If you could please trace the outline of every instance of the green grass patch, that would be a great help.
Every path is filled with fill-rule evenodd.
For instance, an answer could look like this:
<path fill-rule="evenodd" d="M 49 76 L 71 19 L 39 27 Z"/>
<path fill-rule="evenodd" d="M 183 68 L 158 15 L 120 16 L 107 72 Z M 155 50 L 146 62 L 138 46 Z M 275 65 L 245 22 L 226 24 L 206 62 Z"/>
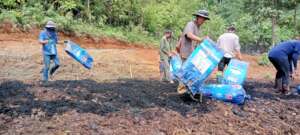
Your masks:
<path fill-rule="evenodd" d="M 263 53 L 259 58 L 258 60 L 258 64 L 262 66 L 267 66 L 271 64 L 268 58 L 268 54 L 267 53 Z"/>

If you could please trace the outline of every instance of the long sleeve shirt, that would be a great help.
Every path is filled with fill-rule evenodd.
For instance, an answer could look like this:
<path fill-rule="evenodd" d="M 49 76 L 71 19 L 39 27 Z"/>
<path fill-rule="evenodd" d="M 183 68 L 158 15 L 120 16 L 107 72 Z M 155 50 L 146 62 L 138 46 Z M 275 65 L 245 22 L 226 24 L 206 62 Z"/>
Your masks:
<path fill-rule="evenodd" d="M 287 40 L 289 41 L 282 42 L 280 43 L 270 50 L 269 55 L 269 57 L 276 58 L 282 58 L 288 60 L 290 64 L 290 70 L 292 71 L 293 67 L 296 71 L 297 67 L 297 62 L 299 58 L 300 54 L 300 40 Z"/>

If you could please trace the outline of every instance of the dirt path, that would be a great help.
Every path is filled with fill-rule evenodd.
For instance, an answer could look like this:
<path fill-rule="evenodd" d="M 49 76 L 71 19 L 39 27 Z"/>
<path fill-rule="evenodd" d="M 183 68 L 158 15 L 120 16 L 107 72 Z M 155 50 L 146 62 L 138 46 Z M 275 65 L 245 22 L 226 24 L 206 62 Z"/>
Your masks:
<path fill-rule="evenodd" d="M 37 134 L 46 135 L 75 135 L 79 134 L 86 135 L 102 134 L 107 135 L 113 134 L 148 135 L 186 135 L 193 134 L 197 135 L 204 134 L 246 134 L 253 135 L 286 134 L 299 135 L 300 127 L 300 96 L 296 95 L 290 96 L 281 96 L 274 93 L 271 82 L 274 72 L 273 67 L 262 67 L 257 65 L 257 58 L 253 56 L 245 56 L 250 65 L 249 76 L 245 88 L 253 98 L 244 106 L 243 110 L 230 104 L 209 100 L 202 103 L 197 103 L 181 97 L 176 92 L 176 84 L 170 85 L 158 81 L 158 55 L 157 50 L 137 47 L 131 47 L 122 42 L 109 39 L 103 40 L 70 38 L 85 47 L 95 60 L 93 69 L 88 71 L 64 53 L 62 44 L 58 48 L 62 66 L 55 76 L 54 80 L 47 85 L 39 85 L 40 73 L 42 67 L 41 46 L 36 42 L 37 32 L 32 34 L 0 34 L 0 84 L 0 134 L 14 135 L 18 134 L 33 135 Z M 65 35 L 61 39 L 69 39 Z"/>

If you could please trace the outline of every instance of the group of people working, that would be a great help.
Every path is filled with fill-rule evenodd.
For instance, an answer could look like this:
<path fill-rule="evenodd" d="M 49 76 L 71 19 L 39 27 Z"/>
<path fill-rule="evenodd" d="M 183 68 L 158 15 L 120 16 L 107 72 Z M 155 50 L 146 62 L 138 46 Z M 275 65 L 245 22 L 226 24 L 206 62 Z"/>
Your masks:
<path fill-rule="evenodd" d="M 195 19 L 187 23 L 178 41 L 173 40 L 172 31 L 168 29 L 164 33 L 164 35 L 160 43 L 160 75 L 162 81 L 167 81 L 173 83 L 170 73 L 169 69 L 170 63 L 169 63 L 171 55 L 179 54 L 183 62 L 188 58 L 193 51 L 196 46 L 200 43 L 206 38 L 208 38 L 208 36 L 199 37 L 200 33 L 200 26 L 208 20 L 210 20 L 208 12 L 204 10 L 200 10 L 192 15 L 196 18 Z M 297 67 L 297 62 L 299 58 L 300 52 L 300 36 L 294 40 L 290 40 L 280 43 L 271 49 L 268 56 L 271 63 L 273 64 L 277 71 L 275 79 L 275 87 L 278 92 L 285 94 L 289 94 L 290 90 L 290 84 L 292 79 L 298 76 Z M 47 82 L 50 74 L 50 78 L 59 67 L 60 63 L 58 57 L 56 45 L 58 44 L 58 39 L 56 29 L 56 24 L 50 20 L 46 25 L 44 30 L 40 33 L 39 37 L 39 41 L 42 46 L 43 57 L 44 61 L 43 76 L 42 78 L 43 82 Z M 236 30 L 234 26 L 229 26 L 226 32 L 219 37 L 217 41 L 217 46 L 225 52 L 224 56 L 220 62 L 218 66 L 218 71 L 222 73 L 224 69 L 229 63 L 232 58 L 242 59 L 240 51 L 239 37 L 235 33 Z M 180 93 L 185 93 L 186 90 L 183 84 L 179 84 L 177 91 Z M 54 66 L 50 67 L 51 60 L 54 62 Z"/>
<path fill-rule="evenodd" d="M 208 12 L 204 10 L 200 10 L 192 15 L 196 18 L 195 19 L 187 23 L 178 41 L 174 40 L 172 35 L 172 31 L 168 29 L 164 32 L 164 35 L 160 43 L 160 76 L 162 81 L 173 83 L 173 81 L 170 75 L 170 64 L 169 62 L 172 55 L 179 54 L 183 62 L 188 58 L 193 51 L 207 36 L 200 37 L 200 29 L 202 24 L 209 20 L 210 20 Z M 290 78 L 293 78 L 297 76 L 297 62 L 300 52 L 300 40 L 299 38 L 295 40 L 290 40 L 280 43 L 270 50 L 269 55 L 269 59 L 276 69 L 277 70 L 275 82 L 275 87 L 278 92 L 285 94 L 289 94 L 290 90 Z M 240 49 L 239 37 L 235 33 L 237 29 L 233 26 L 229 26 L 224 34 L 220 35 L 217 41 L 217 47 L 224 51 L 224 56 L 221 60 L 218 66 L 218 72 L 223 72 L 225 67 L 228 65 L 231 59 L 236 58 L 242 61 L 242 57 Z M 186 93 L 186 89 L 184 85 L 180 83 L 177 90 L 181 94 Z"/>

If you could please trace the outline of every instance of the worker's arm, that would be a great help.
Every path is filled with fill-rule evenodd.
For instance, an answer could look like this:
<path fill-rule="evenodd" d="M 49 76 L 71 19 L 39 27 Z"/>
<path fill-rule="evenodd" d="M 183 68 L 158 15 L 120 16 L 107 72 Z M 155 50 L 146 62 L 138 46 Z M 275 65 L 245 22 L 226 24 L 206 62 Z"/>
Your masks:
<path fill-rule="evenodd" d="M 221 48 L 220 36 L 217 41 L 217 47 L 220 48 Z"/>
<path fill-rule="evenodd" d="M 43 45 L 47 44 L 48 42 L 48 37 L 46 33 L 45 32 L 41 32 L 39 36 L 39 43 Z"/>
<path fill-rule="evenodd" d="M 185 35 L 190 39 L 200 43 L 201 42 L 205 39 L 205 37 L 201 38 L 195 35 L 191 32 L 189 32 Z"/>
<path fill-rule="evenodd" d="M 239 38 L 237 37 L 234 41 L 236 48 L 235 46 L 236 53 L 236 57 L 240 60 L 242 60 L 242 56 L 240 51 L 241 47 L 240 48 Z"/>
<path fill-rule="evenodd" d="M 298 75 L 297 68 L 297 63 L 299 56 L 299 54 L 298 53 L 294 53 L 292 57 L 292 64 L 290 64 L 291 66 L 294 65 L 293 71 L 294 75 Z"/>
<path fill-rule="evenodd" d="M 180 49 L 182 44 L 182 37 L 180 37 L 176 44 L 176 48 L 175 48 L 177 53 L 180 53 Z"/>
<path fill-rule="evenodd" d="M 237 51 L 236 55 L 239 60 L 242 60 L 242 56 L 240 51 Z"/>
<path fill-rule="evenodd" d="M 160 43 L 160 48 L 161 52 L 162 52 L 167 55 L 169 56 L 170 55 L 167 49 L 166 43 L 167 44 L 166 42 L 168 42 L 163 38 Z"/>

